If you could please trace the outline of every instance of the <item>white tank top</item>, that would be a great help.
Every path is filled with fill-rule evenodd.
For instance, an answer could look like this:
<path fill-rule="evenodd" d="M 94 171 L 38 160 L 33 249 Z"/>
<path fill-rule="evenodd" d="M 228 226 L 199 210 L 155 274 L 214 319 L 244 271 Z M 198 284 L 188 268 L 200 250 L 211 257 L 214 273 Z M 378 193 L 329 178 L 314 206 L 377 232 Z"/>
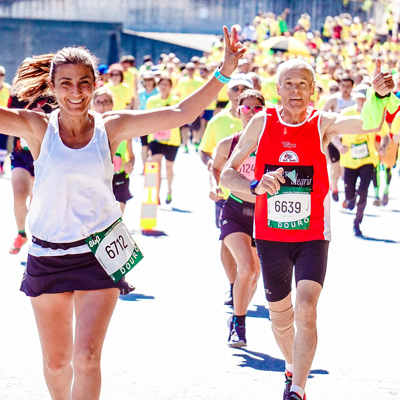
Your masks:
<path fill-rule="evenodd" d="M 348 107 L 353 106 L 355 103 L 352 93 L 350 99 L 347 100 L 343 99 L 343 98 L 341 93 L 339 93 L 336 98 L 337 98 L 337 104 L 335 112 L 339 113 L 344 109 Z"/>
<path fill-rule="evenodd" d="M 42 143 L 38 159 L 34 162 L 35 176 L 32 201 L 29 212 L 29 222 L 32 235 L 42 240 L 55 243 L 66 243 L 85 239 L 92 234 L 104 230 L 121 216 L 121 209 L 113 194 L 112 183 L 114 171 L 108 138 L 102 117 L 97 113 L 90 113 L 94 117 L 95 125 L 93 137 L 85 147 L 78 149 L 72 149 L 66 146 L 60 138 L 58 120 L 59 110 L 55 110 L 50 116 L 49 124 Z M 32 243 L 28 253 L 34 256 L 53 256 L 85 253 L 90 251 L 87 245 L 64 250 L 45 249 Z"/>

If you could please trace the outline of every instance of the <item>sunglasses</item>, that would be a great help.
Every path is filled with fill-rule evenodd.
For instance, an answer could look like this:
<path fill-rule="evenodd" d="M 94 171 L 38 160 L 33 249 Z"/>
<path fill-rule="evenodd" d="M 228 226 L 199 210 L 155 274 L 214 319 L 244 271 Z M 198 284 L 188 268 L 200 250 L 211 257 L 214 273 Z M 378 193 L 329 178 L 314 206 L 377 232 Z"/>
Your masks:
<path fill-rule="evenodd" d="M 110 100 L 105 100 L 103 101 L 97 100 L 93 103 L 97 106 L 107 106 L 112 104 L 112 101 Z"/>
<path fill-rule="evenodd" d="M 5 74 L 1 73 L 0 72 L 0 76 L 5 76 Z"/>
<path fill-rule="evenodd" d="M 252 111 L 255 113 L 257 113 L 261 111 L 266 107 L 262 106 L 254 106 L 240 105 L 238 107 L 243 114 L 249 114 L 251 110 Z"/>
<path fill-rule="evenodd" d="M 235 86 L 230 89 L 234 92 L 243 91 L 244 91 L 248 89 L 247 87 L 243 87 Z"/>
<path fill-rule="evenodd" d="M 110 76 L 121 76 L 121 74 L 117 73 L 111 73 Z"/>

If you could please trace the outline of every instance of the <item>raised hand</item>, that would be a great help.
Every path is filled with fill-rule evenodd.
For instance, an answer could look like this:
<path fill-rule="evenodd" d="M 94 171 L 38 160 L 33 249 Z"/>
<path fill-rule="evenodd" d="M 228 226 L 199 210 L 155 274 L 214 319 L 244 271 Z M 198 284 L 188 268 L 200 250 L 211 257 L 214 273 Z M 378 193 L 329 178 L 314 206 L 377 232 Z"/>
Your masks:
<path fill-rule="evenodd" d="M 224 76 L 229 77 L 236 69 L 238 64 L 238 60 L 243 56 L 247 49 L 240 43 L 236 42 L 236 30 L 233 26 L 231 32 L 230 36 L 226 25 L 223 28 L 224 35 L 225 53 L 223 65 L 221 68 L 221 72 Z"/>
<path fill-rule="evenodd" d="M 391 92 L 395 86 L 392 75 L 388 72 L 381 72 L 381 60 L 377 57 L 376 63 L 373 82 L 372 81 L 374 91 L 381 96 L 385 96 Z"/>

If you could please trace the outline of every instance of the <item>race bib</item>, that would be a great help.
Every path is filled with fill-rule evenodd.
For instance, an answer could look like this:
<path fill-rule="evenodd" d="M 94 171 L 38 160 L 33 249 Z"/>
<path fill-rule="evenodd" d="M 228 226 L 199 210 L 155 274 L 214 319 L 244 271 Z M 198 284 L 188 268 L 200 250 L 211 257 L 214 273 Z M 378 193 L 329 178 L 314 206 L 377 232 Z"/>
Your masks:
<path fill-rule="evenodd" d="M 86 243 L 105 271 L 115 283 L 117 282 L 143 259 L 143 255 L 120 217 L 112 226 L 103 231 L 92 235 L 86 239 Z"/>
<path fill-rule="evenodd" d="M 249 156 L 244 162 L 241 166 L 238 171 L 239 172 L 243 175 L 250 180 L 254 180 L 255 169 L 255 165 L 256 157 L 254 156 Z"/>
<path fill-rule="evenodd" d="M 122 157 L 120 155 L 116 155 L 113 157 L 114 173 L 119 173 L 121 171 L 122 167 Z"/>
<path fill-rule="evenodd" d="M 368 157 L 369 155 L 369 151 L 367 142 L 363 142 L 365 143 L 357 144 L 351 144 L 351 155 L 353 159 L 363 159 Z"/>
<path fill-rule="evenodd" d="M 171 132 L 170 130 L 167 130 L 163 131 L 157 132 L 153 134 L 155 140 L 160 141 L 168 141 L 170 138 Z"/>
<path fill-rule="evenodd" d="M 311 209 L 311 196 L 309 187 L 286 187 L 282 186 L 276 195 L 272 196 L 268 195 L 268 227 L 280 229 L 293 230 L 309 230 Z"/>

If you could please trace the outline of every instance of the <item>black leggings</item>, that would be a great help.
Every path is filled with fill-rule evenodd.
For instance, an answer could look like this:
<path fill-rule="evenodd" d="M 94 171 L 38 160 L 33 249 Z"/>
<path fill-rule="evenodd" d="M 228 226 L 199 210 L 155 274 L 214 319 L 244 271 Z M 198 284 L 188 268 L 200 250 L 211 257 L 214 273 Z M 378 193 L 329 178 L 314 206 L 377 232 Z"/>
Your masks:
<path fill-rule="evenodd" d="M 374 171 L 374 164 L 367 164 L 355 169 L 345 168 L 344 176 L 345 188 L 346 203 L 350 209 L 354 208 L 356 201 L 357 194 L 359 197 L 357 207 L 356 217 L 353 224 L 360 224 L 362 221 L 364 212 L 367 202 L 368 188 L 370 184 Z M 360 177 L 360 184 L 356 194 L 356 182 L 358 177 Z"/>

